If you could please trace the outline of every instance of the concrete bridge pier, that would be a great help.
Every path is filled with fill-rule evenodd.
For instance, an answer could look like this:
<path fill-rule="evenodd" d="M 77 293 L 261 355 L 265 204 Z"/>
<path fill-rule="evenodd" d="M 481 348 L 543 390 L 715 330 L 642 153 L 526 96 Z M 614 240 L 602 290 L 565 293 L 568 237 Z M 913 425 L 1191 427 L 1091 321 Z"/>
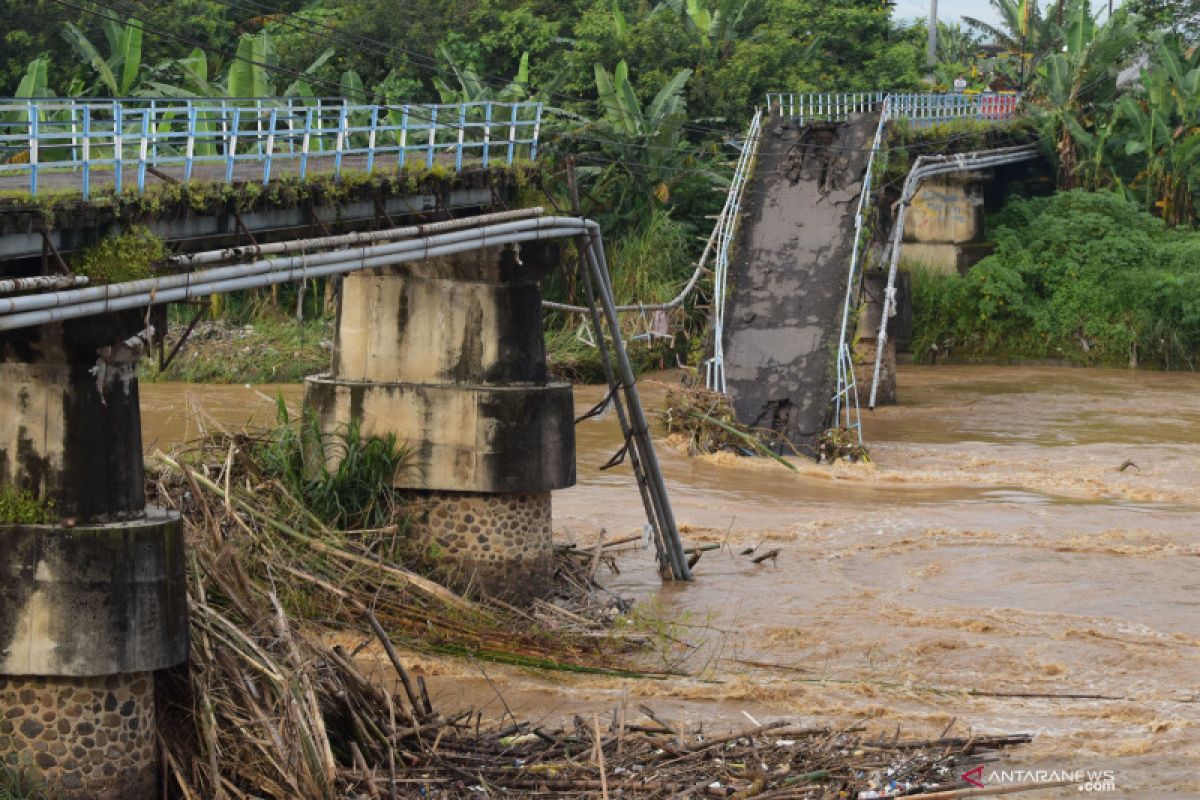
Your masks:
<path fill-rule="evenodd" d="M 417 547 L 460 585 L 521 603 L 546 593 L 552 580 L 551 491 L 575 484 L 573 401 L 570 384 L 548 378 L 541 320 L 541 277 L 556 261 L 556 246 L 534 242 L 519 246 L 493 247 L 468 253 L 351 274 L 345 279 L 339 301 L 337 335 L 331 374 L 310 377 L 305 402 L 318 414 L 323 431 L 333 432 L 356 420 L 367 437 L 392 433 L 413 452 L 409 466 L 395 476 L 394 486 L 422 493 L 425 508 L 413 533 Z"/>
<path fill-rule="evenodd" d="M 909 265 L 920 265 L 927 269 L 947 274 L 963 273 L 989 253 L 990 249 L 983 241 L 985 235 L 984 216 L 984 185 L 994 177 L 990 172 L 974 172 L 933 177 L 922 183 L 916 191 L 906 216 L 900 262 Z"/>
<path fill-rule="evenodd" d="M 153 798 L 158 794 L 158 753 L 153 672 L 186 661 L 188 648 L 185 568 L 182 531 L 178 516 L 146 506 L 135 362 L 120 344 L 144 327 L 139 313 L 115 314 L 0 334 L 0 489 L 10 501 L 0 522 L 0 760 L 41 778 L 51 796 L 97 800 Z M 11 502 L 17 492 L 26 493 L 22 505 Z"/>

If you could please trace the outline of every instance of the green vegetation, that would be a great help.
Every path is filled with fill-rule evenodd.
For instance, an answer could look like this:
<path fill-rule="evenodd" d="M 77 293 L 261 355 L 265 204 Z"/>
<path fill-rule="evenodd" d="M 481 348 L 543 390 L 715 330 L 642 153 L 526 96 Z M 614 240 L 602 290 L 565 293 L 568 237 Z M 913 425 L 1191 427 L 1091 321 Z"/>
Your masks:
<path fill-rule="evenodd" d="M 53 796 L 45 788 L 37 774 L 36 768 L 31 765 L 14 766 L 7 763 L 0 763 L 0 800 L 53 800 Z"/>
<path fill-rule="evenodd" d="M 934 344 L 963 356 L 1065 359 L 1079 364 L 1116 366 L 1135 365 L 1194 368 L 1200 352 L 1200 232 L 1174 230 L 1119 195 L 1075 190 L 1044 198 L 1012 201 L 995 221 L 996 251 L 963 276 L 942 276 L 918 270 L 914 276 L 914 353 L 928 353 Z"/>
<path fill-rule="evenodd" d="M 960 76 L 973 88 L 1026 88 L 1031 118 L 1004 128 L 966 123 L 923 130 L 894 126 L 879 185 L 896 183 L 916 155 L 1038 141 L 1057 167 L 1059 185 L 1121 195 L 1174 228 L 1194 225 L 1200 165 L 1200 50 L 1192 46 L 1200 28 L 1199 1 L 1129 0 L 1112 14 L 1088 0 L 992 0 L 998 25 L 966 17 L 964 26 L 943 26 L 932 82 L 925 81 L 924 22 L 904 23 L 878 0 L 572 0 L 471 0 L 451 6 L 431 0 L 281 0 L 273 7 L 186 0 L 169 8 L 139 7 L 137 18 L 116 20 L 82 7 L 72 14 L 43 0 L 12 0 L 0 13 L 5 29 L 0 81 L 25 97 L 54 94 L 228 97 L 277 93 L 300 97 L 337 95 L 360 101 L 465 103 L 489 99 L 541 101 L 545 106 L 539 165 L 512 169 L 522 201 L 567 208 L 564 158 L 576 159 L 583 214 L 601 221 L 609 245 L 618 302 L 656 302 L 672 298 L 689 276 L 710 217 L 719 207 L 737 134 L 766 91 L 895 90 L 945 89 Z M 85 209 L 127 226 L 152 218 L 276 206 L 338 203 L 420 188 L 435 190 L 456 178 L 416 167 L 395 173 L 277 181 L 270 186 L 162 185 L 144 195 L 99 200 Z M 284 323 L 280 288 L 267 303 L 253 297 L 254 340 L 209 357 L 184 355 L 170 376 L 198 380 L 291 380 L 325 365 L 316 322 Z M 652 319 L 630 314 L 623 321 L 635 358 L 644 366 L 667 364 L 701 350 L 704 293 L 669 319 L 670 343 L 651 337 Z M 574 315 L 555 314 L 547 319 L 547 344 L 556 370 L 579 379 L 599 378 L 599 364 Z M 138 241 L 103 242 L 81 268 L 101 281 L 136 275 L 151 249 L 124 256 Z M 1169 344 L 1143 350 L 1142 362 L 1180 363 L 1190 334 L 1172 329 Z M 59 196 L 34 202 L 48 222 L 70 223 L 81 208 Z M 546 282 L 553 300 L 579 302 L 569 253 L 563 274 Z M 920 315 L 919 336 L 937 337 L 951 321 Z M 1085 360 L 1115 363 L 1116 338 L 1099 353 L 1084 347 Z M 214 302 L 212 315 L 233 320 L 242 301 Z M 1140 80 L 1117 78 L 1143 55 Z"/>
<path fill-rule="evenodd" d="M 1004 123 L 992 123 L 967 119 L 952 121 L 925 127 L 916 127 L 901 119 L 890 126 L 882 160 L 880 185 L 898 188 L 903 182 L 917 157 L 970 152 L 977 150 L 1034 144 L 1040 140 L 1038 121 L 1028 118 L 1018 118 Z"/>
<path fill-rule="evenodd" d="M 605 375 L 598 349 L 589 344 L 592 339 L 591 322 L 578 315 L 573 324 L 567 323 L 562 327 L 548 330 L 545 337 L 548 363 L 551 373 L 561 379 L 584 384 L 605 383 Z M 627 343 L 627 352 L 634 371 L 638 373 L 675 366 L 674 357 L 677 351 L 667 341 L 651 342 L 640 340 Z M 634 330 L 637 320 L 632 318 L 623 323 L 631 334 Z"/>
<path fill-rule="evenodd" d="M 163 260 L 167 254 L 164 242 L 143 226 L 132 226 L 119 234 L 105 237 L 91 247 L 77 253 L 70 259 L 70 266 L 73 272 L 90 277 L 93 283 L 114 283 L 151 277 L 153 265 Z"/>
<path fill-rule="evenodd" d="M 320 95 L 402 103 L 529 99 L 545 103 L 539 164 L 552 179 L 541 181 L 539 203 L 567 207 L 563 158 L 576 157 L 584 214 L 600 221 L 614 252 L 619 302 L 675 295 L 698 254 L 697 238 L 708 226 L 704 219 L 718 210 L 736 135 L 767 90 L 916 89 L 920 84 L 921 32 L 893 19 L 887 5 L 874 0 L 672 0 L 660 3 L 604 0 L 551 3 L 534 0 L 471 0 L 451 6 L 430 0 L 396 4 L 387 0 L 281 0 L 282 7 L 250 7 L 207 0 L 189 0 L 164 8 L 140 7 L 136 19 L 113 20 L 84 8 L 69 14 L 40 0 L 18 0 L 0 14 L 0 23 L 11 22 L 0 67 L 0 83 L 22 86 L 26 94 L 188 96 Z M 339 183 L 275 181 L 271 187 L 160 187 L 142 198 L 114 198 L 110 214 L 124 223 L 228 207 L 242 212 L 264 204 L 337 203 L 346 198 L 414 188 L 345 176 Z M 701 315 L 681 313 L 673 321 L 680 354 L 688 351 L 687 335 L 702 329 Z M 578 302 L 572 280 L 552 284 L 551 298 Z M 70 225 L 73 207 L 57 200 L 45 216 Z M 551 318 L 549 328 L 574 333 L 578 319 Z M 645 322 L 634 320 L 628 335 L 644 335 Z M 423 179 L 406 171 L 400 180 Z"/>
<path fill-rule="evenodd" d="M 325 524 L 332 528 L 347 530 L 378 528 L 396 523 L 403 514 L 391 482 L 409 459 L 409 451 L 398 444 L 394 433 L 381 438 L 363 436 L 357 422 L 336 433 L 323 432 L 315 413 L 309 408 L 297 419 L 291 418 L 281 395 L 277 404 L 277 426 L 255 450 L 255 458 L 267 478 L 278 481 L 286 491 Z"/>
<path fill-rule="evenodd" d="M 1200 345 L 1200 234 L 1194 232 L 1200 171 L 1200 52 L 1193 41 L 1200 8 L 1194 3 L 1132 2 L 1108 17 L 1084 0 L 1071 0 L 1028 14 L 1010 0 L 993 0 L 1015 14 L 1005 13 L 1011 46 L 1028 48 L 1033 75 L 1029 96 L 1033 112 L 1031 126 L 1017 132 L 1028 141 L 1038 141 L 1056 166 L 1060 194 L 1050 198 L 1013 202 L 993 221 L 996 252 L 962 277 L 945 277 L 918 270 L 914 280 L 914 350 L 921 358 L 934 344 L 957 355 L 997 358 L 1061 359 L 1092 365 L 1147 365 L 1194 368 Z M 897 179 L 920 144 L 894 131 L 888 177 Z M 1141 69 L 1119 77 L 1141 55 Z"/>
<path fill-rule="evenodd" d="M 221 310 L 229 315 L 231 322 L 210 324 L 197 332 L 195 346 L 187 345 L 164 372 L 155 365 L 146 366 L 142 379 L 154 381 L 181 381 L 203 383 L 278 383 L 299 382 L 306 376 L 327 371 L 330 363 L 329 345 L 333 335 L 333 325 L 329 318 L 316 317 L 300 321 L 270 309 L 270 297 L 251 304 L 234 302 L 241 310 Z M 280 304 L 288 302 L 295 289 L 281 295 Z M 237 317 L 252 318 L 254 322 L 241 325 L 236 323 Z M 320 298 L 316 292 L 309 292 L 310 296 Z"/>
<path fill-rule="evenodd" d="M 0 524 L 12 525 L 17 524 L 32 525 L 53 523 L 57 518 L 52 501 L 40 499 L 27 490 L 21 490 L 9 484 L 0 484 Z M 0 788 L 4 785 L 0 781 Z"/>
<path fill-rule="evenodd" d="M 292 208 L 310 205 L 335 205 L 397 194 L 428 193 L 435 194 L 462 186 L 463 177 L 438 164 L 431 168 L 410 160 L 403 169 L 392 170 L 380 169 L 370 173 L 344 169 L 339 179 L 330 174 L 314 174 L 303 182 L 294 176 L 285 176 L 265 186 L 258 182 L 232 184 L 199 181 L 150 184 L 143 193 L 129 192 L 82 201 L 77 190 L 50 192 L 31 199 L 26 192 L 0 191 L 0 203 L 37 213 L 46 227 L 69 226 L 79 217 L 93 225 L 114 221 L 130 224 L 158 219 L 183 217 L 190 214 L 243 213 L 270 208 Z M 549 168 L 541 163 L 518 162 L 504 168 L 493 168 L 472 178 L 499 188 L 514 187 L 519 191 L 540 186 Z"/>

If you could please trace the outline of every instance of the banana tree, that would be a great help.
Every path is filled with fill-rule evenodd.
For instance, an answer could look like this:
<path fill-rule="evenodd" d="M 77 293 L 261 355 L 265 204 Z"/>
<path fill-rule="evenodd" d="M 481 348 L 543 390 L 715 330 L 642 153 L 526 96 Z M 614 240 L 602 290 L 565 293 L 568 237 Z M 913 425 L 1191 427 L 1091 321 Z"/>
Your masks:
<path fill-rule="evenodd" d="M 49 58 L 40 57 L 31 61 L 27 66 L 26 74 L 21 79 L 14 95 L 16 99 L 25 100 L 53 96 L 48 84 L 48 77 Z M 28 111 L 15 110 L 0 114 L 0 133 L 24 135 L 27 133 Z M 22 144 L 0 148 L 0 163 L 27 162 L 29 158 L 29 149 Z"/>
<path fill-rule="evenodd" d="M 44 56 L 35 59 L 28 64 L 26 74 L 22 77 L 14 96 L 20 99 L 38 98 L 52 96 L 48 83 L 49 58 Z"/>
<path fill-rule="evenodd" d="M 1114 15 L 1101 26 L 1092 14 L 1089 0 L 1077 0 L 1072 4 L 1063 49 L 1044 58 L 1034 88 L 1035 102 L 1040 105 L 1043 120 L 1055 144 L 1061 184 L 1070 189 L 1078 184 L 1078 131 L 1094 129 L 1094 117 L 1115 100 L 1117 92 L 1116 78 L 1131 46 L 1137 41 L 1137 25 L 1125 14 Z"/>
<path fill-rule="evenodd" d="M 1177 39 L 1169 38 L 1159 41 L 1149 65 L 1141 71 L 1141 90 L 1137 96 L 1125 95 L 1118 104 L 1114 118 L 1125 138 L 1124 154 L 1137 159 L 1138 171 L 1129 182 L 1132 189 L 1140 192 L 1147 209 L 1158 213 L 1171 225 L 1192 221 L 1195 213 L 1195 197 L 1200 174 L 1197 156 L 1200 151 L 1200 54 L 1190 53 Z"/>
<path fill-rule="evenodd" d="M 92 68 L 96 75 L 96 82 L 92 89 L 105 91 L 112 97 L 129 97 L 141 82 L 142 54 L 142 24 L 136 19 L 131 19 L 122 25 L 110 20 L 104 21 L 103 30 L 110 53 L 106 58 L 80 29 L 72 23 L 66 22 L 63 26 L 63 36 L 82 61 Z"/>
<path fill-rule="evenodd" d="M 473 69 L 460 66 L 445 47 L 441 47 L 438 52 L 456 81 L 457 86 L 452 85 L 441 76 L 434 77 L 433 83 L 443 103 L 468 103 L 492 100 L 504 102 L 519 102 L 529 95 L 529 55 L 527 51 L 522 54 L 516 74 L 508 84 L 499 90 L 483 81 Z"/>
<path fill-rule="evenodd" d="M 626 211 L 635 210 L 647 201 L 665 204 L 670 200 L 671 188 L 682 173 L 683 162 L 688 158 L 681 136 L 681 126 L 685 119 L 686 106 L 683 91 L 693 71 L 687 69 L 679 71 L 660 88 L 652 100 L 643 108 L 630 81 L 627 63 L 622 60 L 611 74 L 599 63 L 594 67 L 599 103 L 603 113 L 598 126 L 606 134 L 605 149 L 613 155 L 611 166 L 601 172 L 598 184 L 615 190 L 617 199 L 615 206 Z"/>
<path fill-rule="evenodd" d="M 719 46 L 726 54 L 738 36 L 738 31 L 751 0 L 715 0 L 711 5 L 702 0 L 667 0 L 657 9 L 669 9 L 683 18 L 691 29 L 696 31 L 705 47 Z"/>
<path fill-rule="evenodd" d="M 186 56 L 159 66 L 158 72 L 177 73 L 181 79 L 178 83 L 148 80 L 146 93 L 184 100 L 194 98 L 211 98 L 216 99 L 272 96 L 275 90 L 269 73 L 275 61 L 275 51 L 268 32 L 264 31 L 254 35 L 245 34 L 239 41 L 237 54 L 223 77 L 217 77 L 219 70 L 216 61 L 200 48 L 195 48 Z M 334 48 L 329 48 L 319 55 L 283 92 L 284 97 L 315 98 L 310 79 L 335 53 Z M 216 152 L 214 144 L 202 135 L 196 145 L 198 155 L 212 155 Z M 196 123 L 197 131 L 201 134 L 215 130 L 215 121 L 200 118 Z M 162 132 L 168 130 L 173 121 L 172 114 L 164 114 L 158 123 Z"/>
<path fill-rule="evenodd" d="M 1062 35 L 1054 13 L 1049 6 L 1045 11 L 1039 10 L 1038 0 L 988 0 L 1000 24 L 993 24 L 972 16 L 962 16 L 963 22 L 991 39 L 1018 60 L 1015 77 L 1019 86 L 1023 88 L 1042 60 L 1060 46 Z"/>

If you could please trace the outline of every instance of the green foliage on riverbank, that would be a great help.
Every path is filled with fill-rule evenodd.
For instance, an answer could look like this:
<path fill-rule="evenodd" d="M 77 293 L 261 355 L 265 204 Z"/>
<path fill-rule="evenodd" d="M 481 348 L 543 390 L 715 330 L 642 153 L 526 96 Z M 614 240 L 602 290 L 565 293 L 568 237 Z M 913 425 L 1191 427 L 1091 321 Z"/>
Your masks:
<path fill-rule="evenodd" d="M 150 381 L 178 381 L 202 383 L 293 383 L 302 381 L 305 376 L 329 371 L 333 331 L 332 321 L 324 317 L 298 321 L 275 310 L 248 311 L 254 322 L 243 325 L 221 322 L 207 324 L 197 329 L 194 338 L 165 370 L 160 370 L 155 362 L 149 362 L 141 377 Z"/>
<path fill-rule="evenodd" d="M 996 251 L 963 276 L 941 276 L 919 270 L 914 276 L 914 352 L 923 357 L 935 345 L 961 356 L 1063 359 L 1082 364 L 1118 366 L 1129 365 L 1193 368 L 1200 353 L 1200 231 L 1169 228 L 1162 222 L 1116 194 L 1071 191 L 1044 198 L 1012 201 L 994 220 Z"/>

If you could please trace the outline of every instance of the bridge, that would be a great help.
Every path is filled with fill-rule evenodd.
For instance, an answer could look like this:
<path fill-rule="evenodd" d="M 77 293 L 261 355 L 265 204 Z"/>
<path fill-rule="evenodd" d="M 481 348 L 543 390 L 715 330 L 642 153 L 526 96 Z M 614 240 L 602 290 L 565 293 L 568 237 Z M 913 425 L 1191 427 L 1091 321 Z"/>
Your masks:
<path fill-rule="evenodd" d="M 919 195 L 923 180 L 937 176 L 970 174 L 1039 158 L 1037 150 L 1029 146 L 918 159 L 896 200 L 895 216 L 885 251 L 873 255 L 887 270 L 867 269 L 873 221 L 887 215 L 875 206 L 880 189 L 873 185 L 885 150 L 885 130 L 896 120 L 918 129 L 968 121 L 990 126 L 1015 119 L 1022 112 L 1019 94 L 893 94 L 877 93 L 767 94 L 765 119 L 757 114 L 747 133 L 730 195 L 713 237 L 720 243 L 715 272 L 712 355 L 705 367 L 706 383 L 712 389 L 729 394 L 741 422 L 777 432 L 783 439 L 813 453 L 817 437 L 832 424 L 851 430 L 861 444 L 859 375 L 870 380 L 866 402 L 873 407 L 881 396 L 894 397 L 895 346 L 888 336 L 896 311 L 898 265 L 911 206 L 928 206 Z M 934 212 L 970 218 L 966 240 L 982 233 L 975 196 L 957 190 Z"/>
<path fill-rule="evenodd" d="M 668 578 L 688 581 L 690 573 L 622 336 L 602 239 L 595 221 L 515 206 L 522 170 L 538 157 L 541 106 L 535 103 L 375 106 L 339 101 L 259 98 L 244 100 L 0 100 L 0 490 L 23 493 L 42 514 L 0 520 L 0 696 L 12 752 L 34 761 L 55 792 L 70 798 L 147 798 L 156 796 L 157 756 L 153 674 L 188 658 L 184 531 L 178 514 L 146 506 L 137 378 L 137 362 L 164 333 L 165 304 L 316 278 L 340 278 L 334 352 L 329 371 L 307 379 L 305 403 L 329 434 L 357 424 L 364 436 L 394 435 L 412 450 L 415 462 L 393 476 L 394 487 L 420 493 L 426 510 L 411 533 L 417 548 L 437 547 L 441 563 L 471 588 L 523 604 L 547 592 L 553 572 L 551 493 L 575 483 L 574 416 L 572 388 L 547 374 L 541 309 L 541 277 L 558 264 L 558 240 L 573 240 L 579 255 L 579 282 L 610 387 L 606 404 L 616 412 L 661 569 Z M 97 283 L 69 269 L 69 254 L 133 224 L 144 224 L 172 249 L 142 277 Z M 96 700 L 68 712 L 81 695 Z"/>
<path fill-rule="evenodd" d="M 519 171 L 538 157 L 542 108 L 536 102 L 382 106 L 323 99 L 0 100 L 0 484 L 44 502 L 48 518 L 0 520 L 0 706 L 31 715 L 42 698 L 58 709 L 79 690 L 99 699 L 94 707 L 53 723 L 72 756 L 56 756 L 42 747 L 46 721 L 21 727 L 14 740 L 69 797 L 149 797 L 157 773 L 152 674 L 186 659 L 188 648 L 182 527 L 178 515 L 146 507 L 136 365 L 163 330 L 165 304 L 316 278 L 340 278 L 335 349 L 329 371 L 307 379 L 305 402 L 328 433 L 357 423 L 365 436 L 393 434 L 412 448 L 418 464 L 393 477 L 396 488 L 421 492 L 430 508 L 411 535 L 436 546 L 472 585 L 520 604 L 545 591 L 551 567 L 551 493 L 574 483 L 574 411 L 570 386 L 547 375 L 541 317 L 541 277 L 558 263 L 557 239 L 574 241 L 586 305 L 566 308 L 584 313 L 592 327 L 646 518 L 663 576 L 688 581 L 690 573 L 620 329 L 617 307 L 598 224 L 580 217 L 514 207 Z M 682 303 L 713 259 L 717 336 L 707 373 L 713 387 L 730 392 L 743 418 L 788 432 L 828 418 L 831 401 L 839 420 L 857 402 L 849 327 L 861 302 L 873 168 L 889 118 L 927 125 L 962 119 L 1001 121 L 1017 112 L 1019 98 L 869 94 L 769 95 L 745 137 L 730 191 L 695 275 L 672 304 Z M 68 269 L 68 255 L 133 224 L 145 224 L 172 249 L 145 277 L 97 283 Z M 96 750 L 93 730 L 133 728 L 113 774 L 90 775 L 74 753 Z M 923 174 L 976 169 L 1014 155 L 922 162 Z M 884 287 L 877 351 L 884 349 L 899 238 Z M 105 709 L 113 705 L 129 712 L 115 721 Z M 901 195 L 901 216 L 916 190 Z"/>
<path fill-rule="evenodd" d="M 543 105 L 534 102 L 374 105 L 327 98 L 167 99 L 53 99 L 0 101 L 0 260 L 40 258 L 43 253 L 76 249 L 89 243 L 88 229 L 138 221 L 177 249 L 200 249 L 326 229 L 370 226 L 383 219 L 484 207 L 506 192 L 514 169 L 537 160 Z M 42 224 L 49 207 L 61 218 L 57 224 Z M 171 199 L 180 207 L 177 214 L 161 207 Z M 324 200 L 324 195 L 338 195 L 336 203 Z M 209 205 L 197 214 L 194 205 Z M 269 198 L 273 186 L 280 198 Z M 159 213 L 143 213 L 156 205 Z"/>
<path fill-rule="evenodd" d="M 0 100 L 0 191 L 24 190 L 33 198 L 46 191 L 77 188 L 85 200 L 99 193 L 144 192 L 149 180 L 246 182 L 294 177 L 302 181 L 317 171 L 340 177 L 344 169 L 372 173 L 376 167 L 402 169 L 411 164 L 431 168 L 438 162 L 459 171 L 471 161 L 482 167 L 536 159 L 542 112 L 541 102 L 380 105 L 355 103 L 341 98 L 288 98 L 164 99 L 160 98 Z"/>

